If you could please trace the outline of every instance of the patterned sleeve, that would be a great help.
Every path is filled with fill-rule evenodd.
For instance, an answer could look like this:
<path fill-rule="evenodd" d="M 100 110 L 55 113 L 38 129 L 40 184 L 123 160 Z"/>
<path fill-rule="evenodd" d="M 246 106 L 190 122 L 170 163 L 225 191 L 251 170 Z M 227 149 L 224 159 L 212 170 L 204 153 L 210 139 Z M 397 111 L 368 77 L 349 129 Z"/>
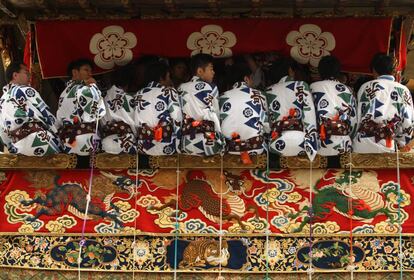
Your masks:
<path fill-rule="evenodd" d="M 6 132 L 2 129 L 0 129 L 0 144 L 3 144 L 9 151 L 11 147 L 11 142 L 9 137 L 7 136 Z M 3 152 L 1 149 L 0 152 Z"/>
<path fill-rule="evenodd" d="M 32 99 L 31 102 L 33 106 L 37 111 L 38 112 L 34 114 L 33 118 L 36 120 L 40 121 L 49 128 L 53 131 L 56 132 L 56 119 L 54 115 L 50 112 L 50 109 L 48 105 L 44 102 L 39 93 L 35 90 L 31 88 L 28 88 L 28 90 L 33 90 L 34 92 L 34 96 L 30 98 Z"/>
<path fill-rule="evenodd" d="M 218 89 L 216 86 L 212 86 L 212 90 L 209 94 L 209 98 L 211 102 L 206 104 L 205 113 L 204 115 L 206 120 L 214 121 L 215 125 L 215 129 L 216 133 L 220 133 L 221 135 L 221 130 L 219 114 L 220 110 L 219 101 L 219 96 Z"/>
<path fill-rule="evenodd" d="M 266 96 L 266 92 L 261 92 L 262 98 L 263 96 L 262 110 L 260 116 L 260 122 L 262 123 L 263 129 L 263 133 L 265 134 L 269 134 L 270 132 L 270 127 L 268 114 L 268 110 L 269 110 L 267 101 Z"/>
<path fill-rule="evenodd" d="M 319 139 L 316 127 L 316 113 L 314 104 L 313 97 L 310 92 L 309 87 L 304 81 L 302 85 L 298 84 L 297 90 L 298 92 L 303 91 L 303 115 L 302 115 L 304 127 L 305 137 L 305 149 L 306 153 L 311 161 L 313 161 L 319 148 Z"/>
<path fill-rule="evenodd" d="M 175 133 L 177 135 L 180 128 L 180 124 L 182 120 L 182 113 L 179 101 L 178 91 L 173 88 L 170 88 L 171 92 L 168 106 L 168 110 L 172 119 Z"/>
<path fill-rule="evenodd" d="M 404 88 L 401 95 L 402 99 L 402 105 L 400 109 L 401 122 L 396 131 L 396 140 L 400 148 L 406 145 L 412 140 L 412 136 L 414 124 L 414 114 L 413 101 L 410 93 L 408 89 Z M 400 90 L 398 87 L 396 91 Z"/>
<path fill-rule="evenodd" d="M 350 135 L 351 139 L 356 135 L 357 129 L 357 119 L 358 115 L 357 110 L 357 104 L 356 99 L 352 93 L 352 90 L 350 90 L 350 100 L 349 104 L 350 108 L 349 116 L 350 124 Z"/>
<path fill-rule="evenodd" d="M 105 115 L 106 111 L 105 107 L 101 93 L 96 84 L 92 84 L 88 86 L 86 85 L 79 88 L 76 95 L 78 105 L 80 110 L 79 114 L 83 122 L 93 122 L 99 119 Z"/>

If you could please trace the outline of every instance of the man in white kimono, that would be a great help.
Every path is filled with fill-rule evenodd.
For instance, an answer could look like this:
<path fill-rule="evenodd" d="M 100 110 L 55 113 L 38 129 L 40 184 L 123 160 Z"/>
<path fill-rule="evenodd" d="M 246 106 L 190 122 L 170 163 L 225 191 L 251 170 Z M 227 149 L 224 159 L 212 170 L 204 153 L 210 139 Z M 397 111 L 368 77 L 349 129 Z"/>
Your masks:
<path fill-rule="evenodd" d="M 226 141 L 226 151 L 231 154 L 236 154 L 241 156 L 241 161 L 245 164 L 251 164 L 250 154 L 261 154 L 266 147 L 265 140 L 265 127 L 268 127 L 267 121 L 266 102 L 265 98 L 260 91 L 251 88 L 253 83 L 252 72 L 246 63 L 239 62 L 233 65 L 230 70 L 230 82 L 233 83 L 233 88 L 220 96 L 220 109 L 221 129 Z"/>
<path fill-rule="evenodd" d="M 21 63 L 13 63 L 6 69 L 6 76 L 8 83 L 3 89 L 3 94 L 0 100 L 0 120 L 1 126 L 0 137 L 10 153 L 26 155 L 27 156 L 43 156 L 57 153 L 61 151 L 61 145 L 55 125 L 55 118 L 37 91 L 29 86 L 29 73 L 27 67 Z"/>
<path fill-rule="evenodd" d="M 338 81 L 341 74 L 341 66 L 339 60 L 333 56 L 325 56 L 319 61 L 318 70 L 322 80 L 311 84 L 310 88 L 315 102 L 316 115 L 321 146 L 318 153 L 323 156 L 334 156 L 352 151 L 352 138 L 355 133 L 356 125 L 356 102 L 350 89 L 344 84 Z"/>
<path fill-rule="evenodd" d="M 172 83 L 168 67 L 165 63 L 159 62 L 148 65 L 145 74 L 145 78 L 147 85 L 137 93 L 135 102 L 136 106 L 135 111 L 135 122 L 138 126 L 138 151 L 141 153 L 154 156 L 169 155 L 176 153 L 179 142 L 177 136 L 179 129 L 182 116 L 179 104 L 177 91 L 171 87 Z"/>
<path fill-rule="evenodd" d="M 92 71 L 93 63 L 86 59 L 79 59 L 69 64 L 68 73 L 71 77 L 71 79 L 62 93 L 59 100 L 59 107 L 57 111 L 57 124 L 60 136 L 64 146 L 65 153 L 72 153 L 83 156 L 88 155 L 93 151 L 98 151 L 100 146 L 100 139 L 97 133 L 98 123 L 99 119 L 105 115 L 106 111 L 101 92 L 98 87 L 95 80 L 92 76 Z"/>
<path fill-rule="evenodd" d="M 358 153 L 379 153 L 394 152 L 396 148 L 402 148 L 411 142 L 414 122 L 414 112 L 412 98 L 409 91 L 406 87 L 395 81 L 393 75 L 393 59 L 385 54 L 376 54 L 371 63 L 371 68 L 375 79 L 362 85 L 357 95 L 358 105 L 358 127 L 356 136 L 353 142 L 354 151 Z"/>
<path fill-rule="evenodd" d="M 212 84 L 214 76 L 213 63 L 213 57 L 206 54 L 197 54 L 191 58 L 191 69 L 193 76 L 189 82 L 182 84 L 178 90 L 180 94 L 183 115 L 183 119 L 181 128 L 182 138 L 181 144 L 182 148 L 182 152 L 193 155 L 204 156 L 209 156 L 217 154 L 221 152 L 223 143 L 219 119 L 219 113 L 218 90 L 216 86 Z"/>
<path fill-rule="evenodd" d="M 273 63 L 271 67 L 270 74 L 272 79 L 278 82 L 266 90 L 269 109 L 269 120 L 271 131 L 271 137 L 269 145 L 270 152 L 285 156 L 307 155 L 312 162 L 319 147 L 319 142 L 316 124 L 314 102 L 307 83 L 302 81 L 295 80 L 295 62 L 284 58 Z"/>
<path fill-rule="evenodd" d="M 127 66 L 118 70 L 111 75 L 112 82 L 112 86 L 106 93 L 104 100 L 106 110 L 106 114 L 101 118 L 102 150 L 108 153 L 115 154 L 127 153 L 128 154 L 134 154 L 137 152 L 136 147 L 136 139 L 135 134 L 136 132 L 134 120 L 135 108 L 135 100 L 134 95 L 127 92 L 128 86 L 132 80 L 132 69 Z"/>

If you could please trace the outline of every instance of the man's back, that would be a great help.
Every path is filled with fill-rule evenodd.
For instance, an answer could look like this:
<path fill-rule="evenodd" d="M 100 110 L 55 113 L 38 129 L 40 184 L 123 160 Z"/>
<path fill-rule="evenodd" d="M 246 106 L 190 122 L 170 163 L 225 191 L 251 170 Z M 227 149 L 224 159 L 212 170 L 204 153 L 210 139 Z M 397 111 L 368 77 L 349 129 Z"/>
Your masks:
<path fill-rule="evenodd" d="M 393 76 L 389 75 L 382 75 L 376 79 L 363 84 L 358 93 L 357 99 L 358 101 L 358 131 L 354 141 L 354 151 L 361 153 L 372 153 L 393 152 L 395 149 L 395 144 L 392 140 L 396 140 L 399 147 L 403 147 L 410 141 L 413 127 L 414 114 L 412 98 L 408 89 L 404 86 L 395 81 Z"/>

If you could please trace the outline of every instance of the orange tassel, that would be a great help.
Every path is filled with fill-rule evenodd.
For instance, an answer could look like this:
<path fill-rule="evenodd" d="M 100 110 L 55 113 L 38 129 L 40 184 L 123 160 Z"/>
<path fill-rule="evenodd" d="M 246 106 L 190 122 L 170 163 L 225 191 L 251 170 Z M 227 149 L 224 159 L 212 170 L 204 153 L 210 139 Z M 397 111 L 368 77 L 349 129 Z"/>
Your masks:
<path fill-rule="evenodd" d="M 158 142 L 160 142 L 162 139 L 163 131 L 162 127 L 158 126 L 157 126 L 154 131 L 154 139 Z"/>
<path fill-rule="evenodd" d="M 321 124 L 320 129 L 320 137 L 322 141 L 325 141 L 326 139 L 326 132 L 324 124 Z"/>
<path fill-rule="evenodd" d="M 73 148 L 75 148 L 77 144 L 76 140 L 71 143 L 68 144 Z"/>
<path fill-rule="evenodd" d="M 392 140 L 394 140 L 390 137 L 387 137 L 386 140 L 386 147 L 388 148 L 392 148 Z"/>
<path fill-rule="evenodd" d="M 239 134 L 237 132 L 233 132 L 231 135 L 231 136 L 233 140 L 239 138 Z"/>
<path fill-rule="evenodd" d="M 252 164 L 252 163 L 249 153 L 246 151 L 243 152 L 242 151 L 240 155 L 242 163 L 246 165 L 248 165 Z"/>
<path fill-rule="evenodd" d="M 294 108 L 290 108 L 289 111 L 289 115 L 290 117 L 294 117 L 296 114 L 296 110 Z"/>
<path fill-rule="evenodd" d="M 332 120 L 337 121 L 339 120 L 339 115 L 338 114 L 334 116 L 333 116 Z"/>
<path fill-rule="evenodd" d="M 278 138 L 278 132 L 274 131 L 272 131 L 271 136 L 272 140 L 276 140 L 274 139 Z"/>
<path fill-rule="evenodd" d="M 193 127 L 196 127 L 200 125 L 202 123 L 199 121 L 193 121 L 192 124 Z"/>

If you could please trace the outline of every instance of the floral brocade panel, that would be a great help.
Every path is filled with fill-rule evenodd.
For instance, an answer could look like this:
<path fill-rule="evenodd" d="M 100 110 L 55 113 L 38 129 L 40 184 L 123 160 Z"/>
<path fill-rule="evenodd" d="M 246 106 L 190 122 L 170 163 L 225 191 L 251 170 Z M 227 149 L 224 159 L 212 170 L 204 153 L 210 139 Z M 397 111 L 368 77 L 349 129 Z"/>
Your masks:
<path fill-rule="evenodd" d="M 296 272 L 305 274 L 309 266 L 309 239 L 305 237 L 270 237 L 268 241 L 263 237 L 225 237 L 221 240 L 217 237 L 161 237 L 142 236 L 136 237 L 135 244 L 133 236 L 118 237 L 87 237 L 80 257 L 82 270 L 107 271 L 170 272 L 216 272 L 220 270 L 224 272 L 258 273 L 267 271 L 271 273 L 284 272 Z M 78 270 L 78 265 L 77 259 L 79 255 L 79 237 L 27 236 L 1 236 L 0 241 L 0 267 L 27 268 L 63 270 Z M 353 242 L 354 263 L 356 272 L 362 272 L 399 271 L 400 267 L 398 252 L 399 237 L 354 237 Z M 312 246 L 312 265 L 316 272 L 342 271 L 347 273 L 347 268 L 350 262 L 350 242 L 349 237 L 327 238 L 314 238 Z M 402 265 L 405 273 L 414 271 L 414 251 L 411 237 L 402 237 L 403 259 Z"/>
<path fill-rule="evenodd" d="M 290 235 L 294 233 L 308 234 L 311 221 L 314 234 L 327 234 L 348 233 L 351 225 L 354 233 L 373 234 L 397 234 L 400 222 L 404 233 L 414 233 L 413 206 L 411 199 L 413 195 L 414 169 L 401 170 L 401 190 L 398 191 L 397 174 L 395 170 L 353 170 L 351 175 L 347 170 L 331 170 L 314 169 L 311 174 L 306 170 L 285 170 L 277 171 L 253 170 L 224 170 L 222 175 L 217 169 L 175 171 L 177 170 L 140 170 L 137 178 L 134 170 L 116 171 L 95 171 L 92 176 L 90 208 L 85 216 L 86 200 L 90 177 L 90 170 L 46 171 L 14 171 L 0 172 L 0 233 L 56 233 L 62 235 L 82 232 L 83 222 L 86 218 L 85 233 L 114 234 L 130 234 L 134 232 L 144 234 L 174 234 L 176 228 L 179 234 L 218 234 L 221 224 L 224 233 L 263 235 L 267 232 Z M 312 194 L 312 207 L 308 204 Z"/>

